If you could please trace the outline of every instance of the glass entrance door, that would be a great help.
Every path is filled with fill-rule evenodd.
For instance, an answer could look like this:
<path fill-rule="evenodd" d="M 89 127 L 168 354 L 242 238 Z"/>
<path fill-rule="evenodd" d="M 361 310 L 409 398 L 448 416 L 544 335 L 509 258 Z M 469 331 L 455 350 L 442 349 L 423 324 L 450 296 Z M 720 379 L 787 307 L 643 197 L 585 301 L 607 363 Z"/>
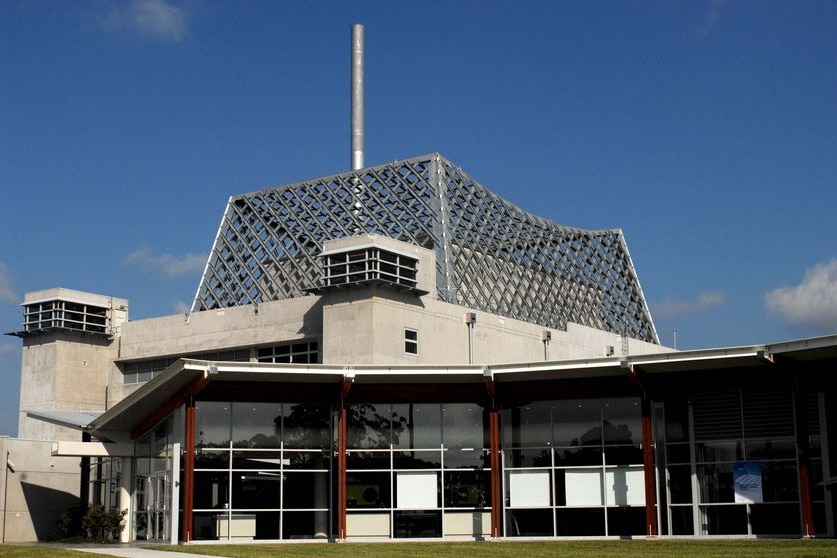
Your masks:
<path fill-rule="evenodd" d="M 149 540 L 166 540 L 170 537 L 168 535 L 169 515 L 169 508 L 167 504 L 169 490 L 168 489 L 169 482 L 167 471 L 159 472 L 153 472 L 149 479 L 149 486 L 150 486 L 148 518 L 149 530 Z"/>
<path fill-rule="evenodd" d="M 142 456 L 138 456 L 135 462 L 136 470 L 134 486 L 134 539 L 139 540 L 177 543 L 178 521 L 179 494 L 175 488 L 178 484 L 176 481 L 180 472 L 180 443 L 168 444 L 162 435 L 158 447 Z"/>
<path fill-rule="evenodd" d="M 136 488 L 136 515 L 135 520 L 137 540 L 160 541 L 168 541 L 170 537 L 171 513 L 171 477 L 168 469 L 149 471 L 145 474 L 138 474 Z M 159 461 L 155 459 L 141 459 L 137 461 Z M 140 464 L 140 468 L 146 468 Z"/>

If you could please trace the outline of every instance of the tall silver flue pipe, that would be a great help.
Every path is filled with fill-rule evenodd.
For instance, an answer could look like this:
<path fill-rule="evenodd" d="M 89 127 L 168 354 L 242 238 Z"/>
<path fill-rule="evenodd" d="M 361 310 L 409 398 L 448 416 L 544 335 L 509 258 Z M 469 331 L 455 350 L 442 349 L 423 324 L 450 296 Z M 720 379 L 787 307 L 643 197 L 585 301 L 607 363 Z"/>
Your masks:
<path fill-rule="evenodd" d="M 352 115 L 351 128 L 351 170 L 356 170 L 364 168 L 364 27 L 360 24 L 353 24 L 352 29 L 352 40 L 351 111 Z"/>

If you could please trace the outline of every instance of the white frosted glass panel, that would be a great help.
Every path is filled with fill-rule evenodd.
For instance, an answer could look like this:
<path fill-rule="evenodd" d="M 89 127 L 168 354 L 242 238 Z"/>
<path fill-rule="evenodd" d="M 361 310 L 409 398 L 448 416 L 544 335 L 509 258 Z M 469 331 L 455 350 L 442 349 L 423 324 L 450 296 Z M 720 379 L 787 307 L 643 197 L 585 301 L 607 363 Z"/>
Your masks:
<path fill-rule="evenodd" d="M 628 506 L 641 506 L 645 504 L 645 496 L 644 473 L 642 469 L 634 468 L 618 468 L 618 469 L 606 471 L 606 487 L 607 505 Z"/>
<path fill-rule="evenodd" d="M 567 506 L 602 505 L 601 471 L 598 469 L 569 469 L 565 471 L 565 484 L 566 502 Z"/>
<path fill-rule="evenodd" d="M 388 537 L 390 533 L 389 524 L 389 514 L 369 513 L 360 514 L 354 513 L 348 513 L 346 518 L 347 522 L 347 536 L 352 537 L 360 537 L 364 536 L 379 537 Z"/>
<path fill-rule="evenodd" d="M 511 471 L 509 475 L 509 480 L 510 502 L 511 507 L 548 507 L 550 504 L 550 492 L 549 471 Z"/>
<path fill-rule="evenodd" d="M 472 536 L 488 536 L 491 532 L 491 514 L 486 512 L 446 512 L 444 518 L 444 535 L 459 536 L 457 535 Z"/>
<path fill-rule="evenodd" d="M 399 472 L 397 476 L 397 508 L 402 509 L 437 509 L 437 473 L 433 472 Z"/>

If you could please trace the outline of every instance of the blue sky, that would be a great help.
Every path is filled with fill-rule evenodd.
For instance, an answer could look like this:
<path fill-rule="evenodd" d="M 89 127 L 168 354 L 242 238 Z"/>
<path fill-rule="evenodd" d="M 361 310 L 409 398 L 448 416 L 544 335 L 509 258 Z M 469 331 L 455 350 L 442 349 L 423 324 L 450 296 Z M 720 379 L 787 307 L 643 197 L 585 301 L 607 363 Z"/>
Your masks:
<path fill-rule="evenodd" d="M 372 165 L 438 151 L 489 188 L 527 210 L 569 226 L 623 230 L 662 342 L 682 349 L 763 343 L 837 333 L 837 2 L 704 0 L 643 2 L 547 1 L 354 2 L 161 0 L 0 1 L 0 327 L 4 333 L 21 329 L 23 293 L 57 286 L 128 298 L 132 320 L 178 312 L 190 305 L 228 196 L 347 170 L 350 164 L 350 27 L 355 22 L 366 26 L 366 164 Z M 17 337 L 0 337 L 0 432 L 15 435 L 21 349 Z"/>

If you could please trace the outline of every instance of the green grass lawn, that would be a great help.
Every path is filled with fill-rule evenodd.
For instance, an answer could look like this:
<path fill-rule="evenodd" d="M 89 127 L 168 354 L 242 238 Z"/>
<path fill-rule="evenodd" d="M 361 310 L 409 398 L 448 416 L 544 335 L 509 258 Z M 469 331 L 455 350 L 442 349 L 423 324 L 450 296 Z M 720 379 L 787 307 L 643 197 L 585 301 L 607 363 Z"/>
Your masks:
<path fill-rule="evenodd" d="M 767 557 L 809 557 L 834 558 L 837 554 L 837 540 L 726 540 L 720 541 L 670 540 L 641 540 L 616 541 L 574 541 L 518 542 L 505 541 L 452 543 L 446 542 L 402 543 L 385 542 L 381 543 L 307 544 L 198 545 L 154 547 L 161 549 L 238 558 L 284 557 L 291 558 L 306 558 L 323 556 L 376 558 L 391 557 L 439 558 L 448 557 L 532 558 L 566 556 L 577 558 L 599 557 L 618 558 L 656 556 L 669 558 L 712 557 L 758 558 Z"/>
<path fill-rule="evenodd" d="M 394 557 L 437 558 L 451 557 L 530 558 L 565 556 L 576 558 L 605 557 L 609 558 L 654 557 L 696 558 L 713 557 L 736 558 L 793 557 L 830 558 L 837 556 L 837 539 L 793 540 L 729 540 L 642 539 L 618 541 L 549 541 L 527 542 L 504 541 L 451 543 L 445 542 L 399 543 L 395 542 L 327 544 L 323 543 L 277 544 L 204 545 L 152 546 L 157 550 L 164 550 L 179 552 L 238 558 L 271 558 L 355 557 L 372 558 Z M 0 545 L 0 558 L 80 558 L 86 555 L 75 551 L 47 544 L 37 545 L 6 545 Z"/>
<path fill-rule="evenodd" d="M 84 556 L 75 551 L 47 545 L 24 545 L 0 544 L 0 558 L 81 558 Z M 91 554 L 86 556 L 95 556 Z"/>

